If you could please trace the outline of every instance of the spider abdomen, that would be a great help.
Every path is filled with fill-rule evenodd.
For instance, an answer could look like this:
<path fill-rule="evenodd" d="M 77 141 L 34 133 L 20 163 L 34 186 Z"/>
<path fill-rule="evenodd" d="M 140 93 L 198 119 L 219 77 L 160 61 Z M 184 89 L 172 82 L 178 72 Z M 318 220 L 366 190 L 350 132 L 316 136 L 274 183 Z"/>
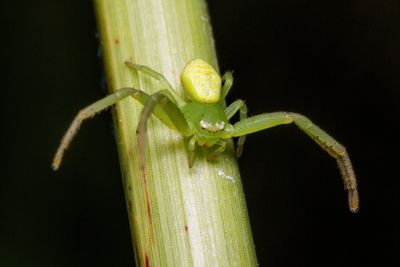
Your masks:
<path fill-rule="evenodd" d="M 200 103 L 215 103 L 219 102 L 221 93 L 221 77 L 210 64 L 201 59 L 194 59 L 188 63 L 182 72 L 181 77 L 181 81 L 186 93 L 192 101 Z"/>

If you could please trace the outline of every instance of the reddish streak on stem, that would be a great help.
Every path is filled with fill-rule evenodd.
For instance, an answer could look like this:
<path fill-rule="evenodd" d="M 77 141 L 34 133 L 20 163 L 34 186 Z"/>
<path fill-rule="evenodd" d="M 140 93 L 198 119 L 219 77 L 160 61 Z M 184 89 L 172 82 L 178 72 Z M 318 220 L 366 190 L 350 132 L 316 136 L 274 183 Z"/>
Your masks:
<path fill-rule="evenodd" d="M 146 173 L 144 160 L 143 156 L 139 156 L 141 174 L 143 181 L 143 187 L 145 198 L 147 214 L 148 222 L 150 229 L 150 238 L 151 242 L 154 242 L 153 233 L 154 229 L 153 226 L 152 217 L 152 213 L 151 209 L 149 192 L 148 187 L 148 182 Z M 139 151 L 143 151 L 143 148 L 140 147 L 144 144 L 138 142 Z"/>
<path fill-rule="evenodd" d="M 145 257 L 145 266 L 148 267 L 149 267 L 149 258 L 146 252 Z"/>
<path fill-rule="evenodd" d="M 151 211 L 150 200 L 148 188 L 147 183 L 147 179 L 146 175 L 142 175 L 144 176 L 144 188 L 146 204 L 148 218 L 149 220 L 149 224 L 152 225 L 152 216 Z"/>

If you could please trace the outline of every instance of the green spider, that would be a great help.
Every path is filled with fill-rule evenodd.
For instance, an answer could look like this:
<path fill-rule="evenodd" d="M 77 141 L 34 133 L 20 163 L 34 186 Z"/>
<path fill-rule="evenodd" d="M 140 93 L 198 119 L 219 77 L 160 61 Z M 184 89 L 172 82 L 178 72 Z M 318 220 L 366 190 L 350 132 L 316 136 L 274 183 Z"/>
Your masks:
<path fill-rule="evenodd" d="M 246 135 L 279 125 L 294 123 L 327 152 L 336 159 L 341 173 L 345 188 L 348 193 L 349 208 L 353 213 L 358 210 L 359 202 L 356 178 L 348 155 L 345 148 L 329 135 L 304 116 L 296 113 L 286 112 L 276 112 L 247 117 L 247 107 L 243 100 L 237 100 L 224 109 L 224 101 L 229 92 L 233 83 L 233 77 L 231 72 L 227 72 L 221 77 L 210 64 L 201 59 L 194 59 L 189 62 L 181 73 L 181 82 L 187 97 L 190 101 L 186 101 L 176 94 L 174 90 L 163 75 L 146 66 L 126 62 L 127 66 L 143 73 L 157 80 L 163 84 L 163 88 L 168 88 L 149 95 L 142 91 L 132 88 L 123 88 L 81 110 L 75 118 L 63 138 L 54 158 L 52 166 L 54 170 L 58 170 L 64 152 L 84 120 L 129 96 L 140 102 L 144 107 L 141 114 L 137 130 L 137 137 L 141 172 L 145 171 L 144 161 L 147 121 L 151 114 L 155 116 L 168 127 L 181 133 L 187 139 L 188 163 L 191 168 L 195 158 L 195 151 L 197 146 L 205 147 L 209 150 L 208 158 L 212 158 L 225 150 L 227 140 L 233 137 L 238 137 L 236 152 L 237 156 L 241 155 Z M 229 121 L 233 115 L 239 111 L 240 120 L 232 125 Z"/>

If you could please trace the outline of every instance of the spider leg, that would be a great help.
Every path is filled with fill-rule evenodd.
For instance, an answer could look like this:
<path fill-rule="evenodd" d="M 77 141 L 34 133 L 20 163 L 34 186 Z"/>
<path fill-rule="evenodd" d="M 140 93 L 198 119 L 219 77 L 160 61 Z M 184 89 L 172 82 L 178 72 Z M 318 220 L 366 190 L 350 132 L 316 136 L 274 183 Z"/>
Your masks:
<path fill-rule="evenodd" d="M 147 212 L 149 223 L 152 226 L 152 219 L 148 186 L 148 183 L 145 164 L 146 152 L 147 126 L 147 122 L 149 118 L 157 106 L 162 107 L 170 117 L 172 121 L 173 121 L 177 124 L 177 128 L 181 130 L 182 134 L 188 126 L 185 119 L 183 115 L 179 109 L 174 103 L 170 101 L 168 97 L 160 91 L 148 97 L 145 103 L 141 113 L 138 126 L 136 131 L 137 137 L 138 152 L 138 156 L 140 171 L 142 177 L 145 195 L 145 199 L 147 208 Z"/>
<path fill-rule="evenodd" d="M 120 90 L 119 90 L 113 94 L 109 95 L 102 99 L 90 105 L 79 111 L 69 127 L 67 131 L 64 135 L 55 155 L 53 160 L 52 167 L 55 171 L 58 169 L 63 157 L 64 151 L 68 148 L 70 143 L 80 127 L 81 124 L 84 120 L 94 116 L 97 113 L 111 106 L 130 95 L 134 93 L 136 90 L 132 88 L 125 88 Z"/>
<path fill-rule="evenodd" d="M 211 152 L 207 155 L 207 159 L 210 160 L 211 160 L 216 156 L 220 154 L 225 151 L 226 147 L 226 141 L 222 139 L 221 139 L 217 141 L 212 148 Z"/>
<path fill-rule="evenodd" d="M 356 176 L 355 176 L 350 159 L 345 148 L 328 134 L 310 121 L 310 120 L 301 114 L 285 112 L 277 112 L 273 113 L 269 113 L 253 116 L 235 123 L 232 129 L 227 130 L 230 137 L 237 137 L 252 133 L 283 124 L 295 123 L 296 125 L 308 135 L 319 145 L 333 157 L 337 160 L 337 163 L 340 170 L 345 188 L 348 193 L 349 207 L 352 212 L 357 212 L 359 205 L 359 201 Z"/>
<path fill-rule="evenodd" d="M 160 91 L 152 95 L 148 96 L 141 113 L 139 122 L 137 130 L 137 139 L 139 151 L 139 158 L 142 170 L 144 171 L 145 157 L 145 146 L 147 134 L 147 121 L 150 116 L 155 110 L 155 108 L 160 107 L 165 113 L 172 122 L 177 130 L 185 136 L 190 136 L 190 129 L 183 114 L 180 110 L 163 92 L 164 91 Z"/>
<path fill-rule="evenodd" d="M 191 168 L 193 165 L 195 157 L 195 152 L 197 140 L 197 136 L 195 135 L 193 135 L 189 140 L 187 144 L 188 157 L 189 167 Z"/>
<path fill-rule="evenodd" d="M 153 114 L 157 107 L 161 108 L 172 122 L 178 131 L 185 136 L 191 135 L 190 129 L 183 114 L 177 106 L 165 95 L 163 91 L 161 91 L 149 96 L 147 98 L 141 113 L 139 122 L 136 133 L 137 133 L 137 140 L 139 157 L 140 168 L 143 176 L 145 176 L 145 159 L 146 149 L 145 145 L 147 136 L 147 122 L 151 114 Z"/>
<path fill-rule="evenodd" d="M 154 112 L 156 107 L 160 107 L 172 116 L 176 115 L 178 114 L 174 114 L 175 110 L 168 108 L 175 108 L 180 111 L 176 104 L 171 101 L 162 91 L 160 91 L 152 95 L 148 96 L 141 112 L 140 118 L 136 132 L 136 136 L 138 149 L 138 157 L 141 175 L 143 183 L 143 188 L 145 195 L 145 199 L 147 210 L 147 218 L 151 229 L 153 229 L 152 211 L 151 210 L 149 189 L 148 188 L 148 182 L 145 163 L 146 155 L 147 126 L 147 122 L 150 117 Z M 151 232 L 151 238 L 153 238 L 153 232 Z M 166 106 L 170 103 L 170 107 Z M 186 123 L 186 120 L 181 123 Z M 166 107 L 166 109 L 163 108 Z"/>
<path fill-rule="evenodd" d="M 174 89 L 165 77 L 165 76 L 149 67 L 143 65 L 135 64 L 129 61 L 126 61 L 125 64 L 130 68 L 141 72 L 149 76 L 158 81 L 162 84 L 162 88 L 165 89 L 169 89 L 167 94 L 171 96 L 170 98 L 180 107 L 184 106 L 185 105 L 185 101 L 176 93 Z"/>
<path fill-rule="evenodd" d="M 150 96 L 139 90 L 132 88 L 123 88 L 101 99 L 79 111 L 63 137 L 54 157 L 52 167 L 56 171 L 59 167 L 64 153 L 69 146 L 74 136 L 75 136 L 83 121 L 94 116 L 96 114 L 129 96 L 132 97 L 144 105 Z M 189 132 L 189 128 L 183 115 L 179 108 L 178 108 L 166 95 L 162 105 L 158 105 L 154 108 L 153 113 L 157 117 L 167 126 L 180 132 L 185 135 Z M 166 90 L 162 90 L 157 94 L 164 95 Z"/>
<path fill-rule="evenodd" d="M 167 90 L 161 90 L 152 95 L 146 95 L 141 98 L 146 100 L 141 104 L 146 105 L 151 105 L 151 112 L 158 118 L 166 125 L 170 128 L 176 130 L 185 136 L 191 136 L 192 132 L 181 110 L 174 101 L 169 91 Z M 151 101 L 148 103 L 146 102 Z"/>
<path fill-rule="evenodd" d="M 229 71 L 225 73 L 221 78 L 223 82 L 223 85 L 221 89 L 221 95 L 220 97 L 223 101 L 229 92 L 233 84 L 233 77 L 232 72 Z"/>
<path fill-rule="evenodd" d="M 243 120 L 247 118 L 248 110 L 247 111 L 247 106 L 244 101 L 239 99 L 234 102 L 228 106 L 225 110 L 225 114 L 228 120 L 238 111 L 239 111 L 239 116 L 240 120 Z M 237 143 L 236 154 L 237 157 L 240 157 L 243 151 L 243 148 L 246 136 L 242 135 L 243 136 L 240 136 Z"/>

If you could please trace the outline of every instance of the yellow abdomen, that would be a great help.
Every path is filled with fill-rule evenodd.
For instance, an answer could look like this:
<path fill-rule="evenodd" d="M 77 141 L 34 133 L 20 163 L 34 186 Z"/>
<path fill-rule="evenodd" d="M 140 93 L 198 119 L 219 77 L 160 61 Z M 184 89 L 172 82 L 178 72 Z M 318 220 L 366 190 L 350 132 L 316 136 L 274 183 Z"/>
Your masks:
<path fill-rule="evenodd" d="M 181 81 L 185 91 L 192 101 L 202 103 L 216 103 L 220 100 L 221 88 L 221 80 L 220 76 L 210 64 L 201 59 L 194 59 L 189 62 L 186 66 L 182 72 L 181 77 Z"/>

